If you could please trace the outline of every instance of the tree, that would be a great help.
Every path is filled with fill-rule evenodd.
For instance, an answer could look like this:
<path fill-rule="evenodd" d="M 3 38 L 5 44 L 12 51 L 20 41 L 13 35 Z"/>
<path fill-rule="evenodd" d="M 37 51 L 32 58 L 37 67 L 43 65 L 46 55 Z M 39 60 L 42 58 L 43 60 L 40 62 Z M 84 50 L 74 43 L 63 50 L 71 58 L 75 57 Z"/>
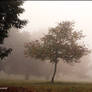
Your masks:
<path fill-rule="evenodd" d="M 23 13 L 24 9 L 20 7 L 23 3 L 23 1 L 21 0 L 9 0 L 5 1 L 0 1 L 0 44 L 2 45 L 4 41 L 5 38 L 8 37 L 9 29 L 13 27 L 18 28 L 22 28 L 27 22 L 25 20 L 21 20 L 19 17 L 20 14 Z M 8 54 L 13 50 L 10 48 L 8 49 L 2 46 L 0 46 L 0 57 L 1 61 L 4 57 L 8 56 Z"/>
<path fill-rule="evenodd" d="M 74 63 L 78 63 L 81 57 L 88 54 L 90 52 L 86 46 L 82 44 L 81 45 L 80 39 L 84 37 L 81 31 L 75 31 L 74 28 L 74 23 L 67 21 L 63 21 L 63 22 L 58 24 L 56 27 L 52 28 L 50 28 L 48 34 L 41 38 L 40 40 L 32 41 L 26 44 L 25 47 L 26 48 L 25 53 L 26 56 L 30 57 L 30 56 L 35 58 L 38 59 L 44 60 L 48 60 L 52 63 L 54 64 L 54 71 L 51 82 L 53 83 L 54 82 L 55 74 L 56 76 L 57 64 L 60 60 L 61 61 L 69 63 L 76 62 Z"/>

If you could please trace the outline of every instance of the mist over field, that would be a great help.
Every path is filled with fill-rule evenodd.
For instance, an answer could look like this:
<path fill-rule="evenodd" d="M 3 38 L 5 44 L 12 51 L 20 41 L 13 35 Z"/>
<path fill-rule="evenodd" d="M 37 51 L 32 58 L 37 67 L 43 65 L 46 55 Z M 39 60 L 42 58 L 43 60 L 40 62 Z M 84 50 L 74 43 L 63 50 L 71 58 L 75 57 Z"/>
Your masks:
<path fill-rule="evenodd" d="M 9 37 L 5 39 L 4 45 L 7 47 L 11 47 L 13 50 L 11 54 L 4 60 L 0 62 L 0 79 L 20 79 L 27 80 L 25 79 L 34 80 L 50 80 L 52 76 L 53 70 L 53 64 L 48 62 L 48 61 L 46 62 L 34 59 L 35 58 L 29 58 L 25 57 L 24 52 L 25 49 L 24 46 L 25 43 L 35 39 L 39 39 L 45 34 L 48 32 L 49 27 L 55 26 L 56 23 L 61 21 L 64 20 L 73 20 L 76 22 L 75 25 L 77 24 L 78 28 L 83 29 L 83 33 L 86 34 L 85 43 L 87 43 L 88 48 L 92 49 L 92 44 L 91 46 L 92 38 L 92 31 L 91 33 L 92 27 L 91 28 L 92 20 L 91 22 L 92 18 L 91 16 L 92 14 L 88 11 L 92 9 L 92 1 L 91 3 L 89 2 L 85 3 L 85 2 L 82 3 L 78 1 L 74 2 L 71 1 L 71 2 L 48 2 L 45 1 L 45 3 L 40 1 L 38 2 L 39 1 L 32 2 L 34 1 L 25 1 L 23 8 L 24 6 L 25 10 L 25 13 L 21 16 L 26 19 L 27 18 L 28 22 L 27 26 L 26 26 L 19 33 L 19 30 L 14 28 L 10 29 Z M 62 61 L 58 63 L 58 66 L 56 75 L 55 80 L 66 81 L 87 81 L 92 82 L 92 54 L 90 54 L 86 56 L 82 58 L 81 57 L 81 62 L 79 63 L 70 64 L 64 63 Z M 84 11 L 85 9 L 85 13 Z M 27 13 L 27 17 L 26 16 Z M 79 22 L 79 26 L 78 24 Z"/>
<path fill-rule="evenodd" d="M 13 50 L 11 54 L 10 53 L 9 57 L 2 61 L 1 66 L 2 66 L 1 68 L 0 75 L 0 79 L 20 79 L 25 80 L 27 78 L 30 80 L 50 80 L 53 72 L 53 64 L 48 62 L 47 60 L 47 62 L 41 61 L 31 58 L 29 58 L 25 57 L 24 53 L 25 47 L 24 49 L 24 44 L 25 42 L 29 42 L 30 40 L 34 39 L 34 36 L 32 37 L 29 32 L 24 32 L 20 33 L 17 31 L 16 31 L 17 29 L 12 28 L 13 32 L 10 32 L 9 36 L 11 36 L 5 40 L 5 44 L 7 47 L 11 47 Z M 82 58 L 82 62 L 80 63 L 75 64 L 71 64 L 63 63 L 61 59 L 61 61 L 58 65 L 58 68 L 56 76 L 56 80 L 67 81 L 91 81 L 91 75 L 92 77 L 91 72 L 90 65 L 88 64 L 92 61 L 88 58 L 90 57 L 88 56 Z M 40 36 L 40 34 L 38 38 L 39 40 Z"/>

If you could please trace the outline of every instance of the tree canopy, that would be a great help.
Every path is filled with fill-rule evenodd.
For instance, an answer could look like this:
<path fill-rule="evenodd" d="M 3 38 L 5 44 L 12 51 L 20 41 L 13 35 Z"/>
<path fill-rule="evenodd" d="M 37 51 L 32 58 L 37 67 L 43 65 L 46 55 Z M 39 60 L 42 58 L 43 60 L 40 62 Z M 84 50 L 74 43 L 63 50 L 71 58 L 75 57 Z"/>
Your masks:
<path fill-rule="evenodd" d="M 84 36 L 81 31 L 75 31 L 74 27 L 74 23 L 69 21 L 64 21 L 60 23 L 57 23 L 59 24 L 55 27 L 50 28 L 48 34 L 41 38 L 40 40 L 32 41 L 26 44 L 25 49 L 26 47 L 26 56 L 32 57 L 43 60 L 48 60 L 53 63 L 55 64 L 55 68 L 53 76 L 52 81 L 54 81 L 54 77 L 56 72 L 57 63 L 60 61 L 62 61 L 63 63 L 63 61 L 68 63 L 75 62 L 77 63 L 82 56 L 86 55 L 90 52 L 87 47 L 83 44 L 80 43 L 81 38 L 85 37 Z"/>
<path fill-rule="evenodd" d="M 0 44 L 3 44 L 5 38 L 8 37 L 9 29 L 12 27 L 21 28 L 28 22 L 25 20 L 21 20 L 19 17 L 20 14 L 24 12 L 24 9 L 20 6 L 24 3 L 23 2 L 22 0 L 9 0 L 5 1 L 0 1 Z M 7 56 L 9 55 L 7 54 L 11 52 L 11 48 L 8 49 L 4 47 L 0 46 L 0 59 L 2 59 Z"/>

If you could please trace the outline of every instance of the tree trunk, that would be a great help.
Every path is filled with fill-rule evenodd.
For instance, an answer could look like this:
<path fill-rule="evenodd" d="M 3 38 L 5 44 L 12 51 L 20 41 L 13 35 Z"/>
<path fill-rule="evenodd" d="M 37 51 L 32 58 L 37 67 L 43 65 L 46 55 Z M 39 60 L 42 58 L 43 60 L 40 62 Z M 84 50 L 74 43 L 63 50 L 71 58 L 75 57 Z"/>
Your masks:
<path fill-rule="evenodd" d="M 54 79 L 56 74 L 57 66 L 57 62 L 55 62 L 54 71 L 51 82 L 54 83 Z"/>

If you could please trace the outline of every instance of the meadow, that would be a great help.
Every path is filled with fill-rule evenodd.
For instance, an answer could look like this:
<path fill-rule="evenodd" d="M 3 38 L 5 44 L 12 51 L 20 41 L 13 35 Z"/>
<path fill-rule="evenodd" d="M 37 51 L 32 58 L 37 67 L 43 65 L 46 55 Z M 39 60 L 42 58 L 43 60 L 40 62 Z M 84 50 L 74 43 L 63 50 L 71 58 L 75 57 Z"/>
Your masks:
<path fill-rule="evenodd" d="M 0 88 L 4 87 L 8 87 L 8 89 L 6 90 L 0 90 L 0 92 L 92 92 L 92 83 L 82 83 L 68 82 L 56 82 L 53 84 L 49 82 L 45 82 L 44 80 L 44 82 L 38 81 L 30 81 L 16 80 L 0 80 Z"/>

